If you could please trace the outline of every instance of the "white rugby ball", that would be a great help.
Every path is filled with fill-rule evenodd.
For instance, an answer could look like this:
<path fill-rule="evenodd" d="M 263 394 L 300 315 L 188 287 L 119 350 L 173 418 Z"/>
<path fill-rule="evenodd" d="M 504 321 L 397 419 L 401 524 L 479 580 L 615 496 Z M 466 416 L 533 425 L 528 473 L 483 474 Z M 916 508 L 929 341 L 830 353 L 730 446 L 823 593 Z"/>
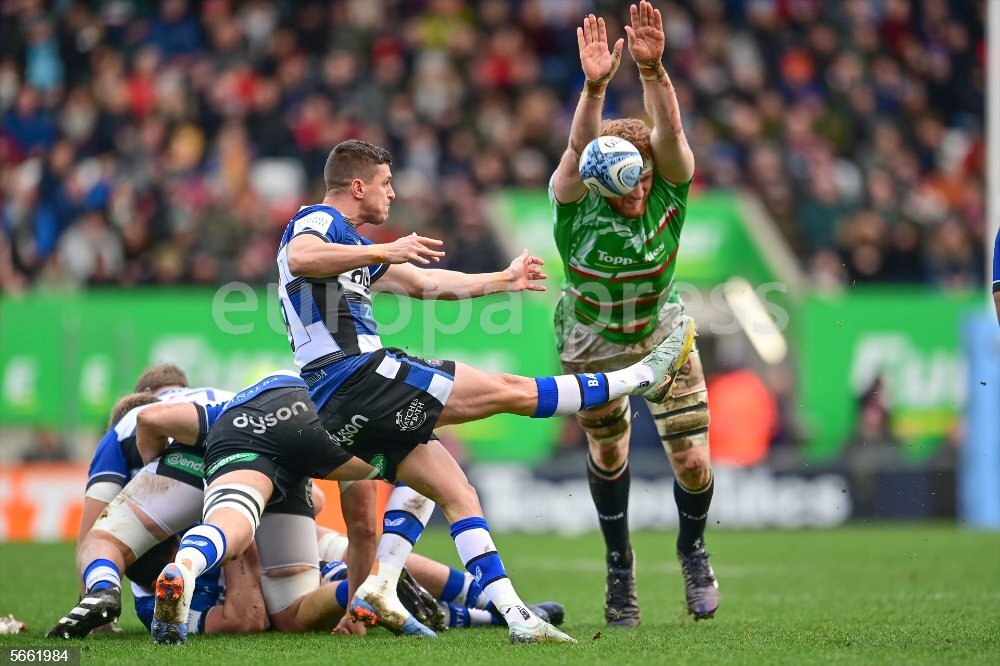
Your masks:
<path fill-rule="evenodd" d="M 625 139 L 613 136 L 600 136 L 588 143 L 581 155 L 579 165 L 579 173 L 584 184 L 591 190 L 604 197 L 619 197 L 627 195 L 635 188 L 642 176 L 643 166 L 643 158 L 635 146 Z"/>

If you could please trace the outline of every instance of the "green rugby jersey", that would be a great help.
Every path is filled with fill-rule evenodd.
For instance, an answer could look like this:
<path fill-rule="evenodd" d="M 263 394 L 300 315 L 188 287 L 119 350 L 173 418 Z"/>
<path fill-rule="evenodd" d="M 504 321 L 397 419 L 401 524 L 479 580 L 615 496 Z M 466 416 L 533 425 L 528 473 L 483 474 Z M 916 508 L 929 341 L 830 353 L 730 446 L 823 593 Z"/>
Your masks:
<path fill-rule="evenodd" d="M 630 344 L 644 339 L 656 329 L 658 307 L 665 302 L 680 303 L 680 297 L 672 283 L 691 181 L 675 186 L 655 173 L 646 211 L 641 218 L 627 219 L 616 214 L 602 196 L 590 191 L 578 202 L 561 204 L 556 201 L 550 179 L 549 194 L 555 221 L 554 235 L 566 275 L 562 287 L 562 306 L 572 310 L 577 319 L 593 328 L 606 340 L 619 344 Z"/>

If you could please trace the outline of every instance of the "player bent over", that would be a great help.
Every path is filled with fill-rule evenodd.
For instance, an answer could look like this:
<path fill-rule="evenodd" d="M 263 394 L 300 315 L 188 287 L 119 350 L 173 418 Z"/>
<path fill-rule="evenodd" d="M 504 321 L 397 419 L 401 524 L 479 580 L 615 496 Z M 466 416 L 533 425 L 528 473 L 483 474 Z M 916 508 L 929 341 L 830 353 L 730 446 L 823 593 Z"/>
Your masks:
<path fill-rule="evenodd" d="M 555 237 L 567 276 L 555 321 L 562 367 L 566 372 L 620 367 L 635 362 L 668 336 L 686 316 L 673 279 L 695 162 L 683 131 L 677 100 L 661 59 L 665 43 L 660 12 L 644 1 L 631 7 L 631 25 L 626 27 L 629 49 L 642 79 L 645 107 L 654 124 L 652 130 L 640 119 L 601 120 L 604 92 L 619 63 L 623 40 L 610 53 L 604 21 L 589 15 L 577 32 L 582 67 L 587 80 L 573 117 L 568 146 L 551 180 L 549 193 L 555 220 Z M 675 475 L 674 493 L 681 526 L 676 548 L 683 572 L 687 608 L 696 619 L 712 617 L 720 602 L 718 586 L 704 547 L 703 535 L 714 488 L 707 434 L 709 419 L 707 392 L 699 356 L 696 349 L 677 378 L 672 397 L 668 401 L 651 400 L 649 406 Z M 604 616 L 610 625 L 637 626 L 641 617 L 635 591 L 635 561 L 630 543 L 627 513 L 630 481 L 628 462 L 630 416 L 628 400 L 622 398 L 576 414 L 590 443 L 587 474 L 606 547 L 608 570 Z M 579 177 L 578 165 L 582 148 L 599 135 L 614 135 L 635 144 L 648 166 L 634 192 L 608 200 L 588 190 Z"/>

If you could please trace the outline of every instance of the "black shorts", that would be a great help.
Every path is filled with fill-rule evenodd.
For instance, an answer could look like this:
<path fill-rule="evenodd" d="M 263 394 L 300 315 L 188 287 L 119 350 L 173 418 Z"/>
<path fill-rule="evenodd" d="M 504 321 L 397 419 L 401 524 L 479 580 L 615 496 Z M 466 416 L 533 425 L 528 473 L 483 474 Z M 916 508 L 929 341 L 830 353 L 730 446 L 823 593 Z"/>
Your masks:
<path fill-rule="evenodd" d="M 379 349 L 338 388 L 319 412 L 319 418 L 333 439 L 347 451 L 375 467 L 386 480 L 394 482 L 398 465 L 416 446 L 430 440 L 453 387 L 455 371 L 455 362 L 431 360 L 409 356 L 398 348 Z"/>
<path fill-rule="evenodd" d="M 305 388 L 285 387 L 266 391 L 224 412 L 209 430 L 205 440 L 206 483 L 210 483 L 219 476 L 232 471 L 248 469 L 267 475 L 275 485 L 275 491 L 270 504 L 286 499 L 305 478 L 324 478 L 351 459 L 352 455 L 334 443 L 318 419 L 315 407 Z"/>
<path fill-rule="evenodd" d="M 205 456 L 205 449 L 203 445 L 193 446 L 172 442 L 166 448 L 158 460 L 155 470 L 156 475 L 173 479 L 194 487 L 200 490 L 204 488 Z"/>

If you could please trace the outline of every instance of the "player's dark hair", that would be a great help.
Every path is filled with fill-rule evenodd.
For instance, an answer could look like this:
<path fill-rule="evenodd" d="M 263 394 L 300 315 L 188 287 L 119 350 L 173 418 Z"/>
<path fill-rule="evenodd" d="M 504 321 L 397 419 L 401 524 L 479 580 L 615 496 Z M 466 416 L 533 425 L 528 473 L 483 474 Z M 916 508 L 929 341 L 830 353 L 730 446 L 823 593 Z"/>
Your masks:
<path fill-rule="evenodd" d="M 354 179 L 359 179 L 367 183 L 377 174 L 377 167 L 382 164 L 392 165 L 392 154 L 387 150 L 379 146 L 357 139 L 352 139 L 340 143 L 331 151 L 326 162 L 324 170 L 324 180 L 327 191 L 340 191 L 350 186 Z"/>
<path fill-rule="evenodd" d="M 153 403 L 158 401 L 157 397 L 152 393 L 147 391 L 143 391 L 129 394 L 119 399 L 112 408 L 108 427 L 111 428 L 121 420 L 128 412 L 137 407 Z"/>
<path fill-rule="evenodd" d="M 158 364 L 145 369 L 137 380 L 135 392 L 147 391 L 153 393 L 165 387 L 172 386 L 189 387 L 187 375 L 179 368 L 172 364 Z"/>

